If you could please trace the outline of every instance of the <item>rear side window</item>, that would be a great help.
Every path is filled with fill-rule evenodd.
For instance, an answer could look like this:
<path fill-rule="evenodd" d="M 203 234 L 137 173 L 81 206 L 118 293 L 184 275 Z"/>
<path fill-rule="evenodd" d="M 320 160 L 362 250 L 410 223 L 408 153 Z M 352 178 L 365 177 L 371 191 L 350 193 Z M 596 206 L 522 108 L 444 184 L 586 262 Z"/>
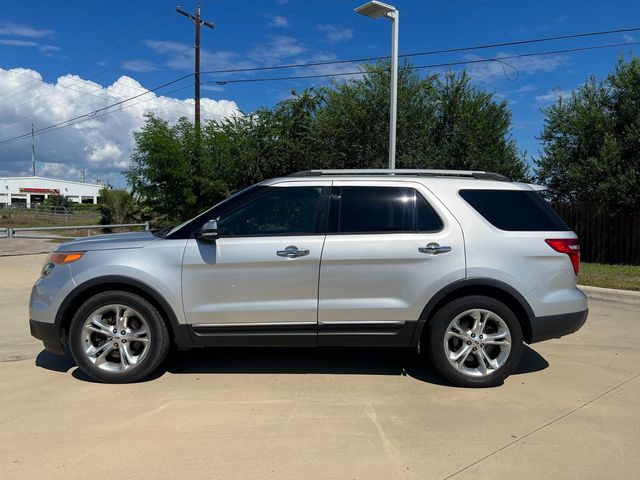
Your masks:
<path fill-rule="evenodd" d="M 348 187 L 339 187 L 340 205 L 337 214 L 337 232 L 342 233 L 393 233 L 427 231 L 437 231 L 442 229 L 442 221 L 425 199 L 412 188 L 402 187 Z"/>
<path fill-rule="evenodd" d="M 460 190 L 461 197 L 496 228 L 507 231 L 569 231 L 570 229 L 559 216 L 537 192 L 533 191 L 507 190 Z"/>

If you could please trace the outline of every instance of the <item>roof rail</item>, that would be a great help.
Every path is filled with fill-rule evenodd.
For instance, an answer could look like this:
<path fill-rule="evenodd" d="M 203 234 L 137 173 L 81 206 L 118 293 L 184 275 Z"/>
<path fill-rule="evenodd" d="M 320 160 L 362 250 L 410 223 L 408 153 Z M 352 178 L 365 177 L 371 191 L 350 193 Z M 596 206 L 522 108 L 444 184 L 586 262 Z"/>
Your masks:
<path fill-rule="evenodd" d="M 431 169 L 330 169 L 326 170 L 310 170 L 297 172 L 289 175 L 291 177 L 304 177 L 329 175 L 333 176 L 342 175 L 360 175 L 364 176 L 387 175 L 392 176 L 396 175 L 417 176 L 446 177 L 460 177 L 511 182 L 511 179 L 503 175 L 497 173 L 481 171 L 457 170 Z"/>

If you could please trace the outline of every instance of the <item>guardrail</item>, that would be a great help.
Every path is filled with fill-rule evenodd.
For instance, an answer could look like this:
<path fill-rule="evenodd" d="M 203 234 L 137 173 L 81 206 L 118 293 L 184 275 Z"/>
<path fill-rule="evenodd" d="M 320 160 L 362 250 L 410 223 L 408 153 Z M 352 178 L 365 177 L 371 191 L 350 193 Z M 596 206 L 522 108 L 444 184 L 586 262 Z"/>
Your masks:
<path fill-rule="evenodd" d="M 0 228 L 0 238 L 8 238 L 9 234 L 9 230 L 5 228 Z"/>
<path fill-rule="evenodd" d="M 68 222 L 75 222 L 79 223 L 86 222 L 92 222 L 99 219 L 100 213 L 96 205 L 76 205 L 68 207 L 56 206 L 45 206 L 37 204 L 29 208 L 23 205 L 0 205 L 0 211 L 6 211 L 10 216 L 18 214 L 32 216 L 39 219 L 45 219 Z"/>
<path fill-rule="evenodd" d="M 5 230 L 5 237 L 10 238 L 45 239 L 64 239 L 69 240 L 83 238 L 82 236 L 68 236 L 51 234 L 35 233 L 20 233 L 23 232 L 42 232 L 66 230 L 87 230 L 87 236 L 91 236 L 91 231 L 114 228 L 121 228 L 144 227 L 144 231 L 149 231 L 149 221 L 143 223 L 127 224 L 96 225 L 70 226 L 38 227 L 24 227 L 0 229 L 0 238 L 2 238 L 2 230 Z"/>

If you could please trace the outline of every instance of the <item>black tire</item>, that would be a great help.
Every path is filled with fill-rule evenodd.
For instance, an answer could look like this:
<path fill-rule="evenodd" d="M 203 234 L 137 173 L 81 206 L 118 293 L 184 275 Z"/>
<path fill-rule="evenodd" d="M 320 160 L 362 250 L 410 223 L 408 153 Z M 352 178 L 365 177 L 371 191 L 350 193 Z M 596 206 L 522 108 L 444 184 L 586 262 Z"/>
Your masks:
<path fill-rule="evenodd" d="M 164 319 L 153 305 L 143 298 L 133 293 L 122 291 L 108 291 L 94 295 L 80 306 L 72 320 L 69 333 L 69 347 L 72 355 L 81 371 L 96 381 L 106 383 L 130 383 L 142 380 L 158 368 L 165 358 L 170 348 L 170 337 Z M 83 348 L 83 325 L 92 313 L 100 308 L 114 304 L 122 305 L 133 309 L 140 313 L 148 325 L 149 349 L 138 365 L 128 370 L 117 372 L 109 372 L 96 367 L 87 357 Z"/>
<path fill-rule="evenodd" d="M 427 337 L 424 345 L 428 347 L 428 354 L 433 364 L 442 376 L 457 386 L 470 387 L 491 387 L 501 385 L 517 366 L 521 358 L 523 347 L 523 337 L 521 325 L 512 311 L 501 302 L 493 298 L 479 295 L 460 297 L 448 303 L 436 312 L 429 322 L 427 330 Z M 444 344 L 446 333 L 450 323 L 460 314 L 473 309 L 479 309 L 488 310 L 498 315 L 505 323 L 511 336 L 511 349 L 505 362 L 494 371 L 483 376 L 474 377 L 462 372 L 451 364 Z"/>

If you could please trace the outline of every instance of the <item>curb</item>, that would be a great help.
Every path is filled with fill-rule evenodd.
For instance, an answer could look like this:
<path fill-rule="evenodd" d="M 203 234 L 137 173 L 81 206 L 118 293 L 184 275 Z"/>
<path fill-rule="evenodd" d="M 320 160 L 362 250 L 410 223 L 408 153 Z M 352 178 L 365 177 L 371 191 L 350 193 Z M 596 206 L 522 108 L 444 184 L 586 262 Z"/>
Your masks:
<path fill-rule="evenodd" d="M 615 289 L 603 288 L 599 287 L 578 285 L 578 288 L 584 292 L 589 299 L 608 301 L 621 303 L 631 305 L 640 305 L 640 291 L 634 291 Z"/>

